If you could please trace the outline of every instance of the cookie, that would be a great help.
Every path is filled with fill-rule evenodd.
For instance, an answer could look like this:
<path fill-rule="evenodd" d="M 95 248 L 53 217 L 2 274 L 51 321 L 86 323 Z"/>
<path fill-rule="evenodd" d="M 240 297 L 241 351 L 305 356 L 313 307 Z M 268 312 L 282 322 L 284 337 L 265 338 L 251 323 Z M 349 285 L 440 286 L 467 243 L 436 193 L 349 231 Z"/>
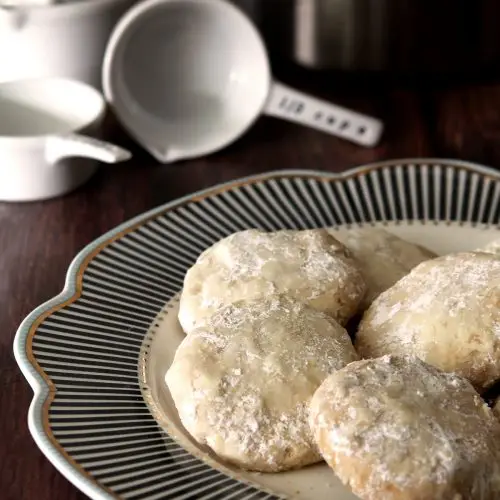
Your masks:
<path fill-rule="evenodd" d="M 323 230 L 309 230 L 303 231 L 285 230 L 269 233 L 254 229 L 236 233 L 220 241 L 201 254 L 197 261 L 187 272 L 180 301 L 179 320 L 185 332 L 191 331 L 203 318 L 211 315 L 220 308 L 242 299 L 253 299 L 279 293 L 285 294 L 333 317 L 343 324 L 355 313 L 366 290 L 365 282 L 357 265 L 344 246 Z"/>
<path fill-rule="evenodd" d="M 422 262 L 436 257 L 437 255 L 425 248 L 407 241 L 383 229 L 377 228 L 362 228 L 343 231 L 329 230 L 331 234 L 348 248 L 357 260 L 367 285 L 367 291 L 361 305 L 362 310 L 367 309 L 378 295 L 392 286 L 400 279 L 407 274 L 416 266 Z"/>
<path fill-rule="evenodd" d="M 500 435 L 500 425 L 488 407 L 466 379 L 455 374 L 443 372 L 414 357 L 385 356 L 381 358 L 354 362 L 329 376 L 315 393 L 311 403 L 310 425 L 322 455 L 344 484 L 363 500 L 455 500 L 463 499 L 492 500 L 500 498 L 500 456 L 498 442 Z"/>
<path fill-rule="evenodd" d="M 337 322 L 327 315 L 283 296 L 272 296 L 265 298 L 239 301 L 219 310 L 185 338 L 178 349 L 172 365 L 166 375 L 166 381 L 184 427 L 201 445 L 207 445 L 223 459 L 247 470 L 273 472 L 301 467 L 321 460 L 308 425 L 309 403 L 316 389 L 329 374 L 358 358 L 347 333 Z"/>
<path fill-rule="evenodd" d="M 356 334 L 355 347 L 363 358 L 373 358 L 388 354 L 412 354 L 444 371 L 455 372 L 467 378 L 481 392 L 500 377 L 500 260 L 493 254 L 468 252 L 452 254 L 421 263 L 392 287 L 380 295 L 365 313 Z"/>

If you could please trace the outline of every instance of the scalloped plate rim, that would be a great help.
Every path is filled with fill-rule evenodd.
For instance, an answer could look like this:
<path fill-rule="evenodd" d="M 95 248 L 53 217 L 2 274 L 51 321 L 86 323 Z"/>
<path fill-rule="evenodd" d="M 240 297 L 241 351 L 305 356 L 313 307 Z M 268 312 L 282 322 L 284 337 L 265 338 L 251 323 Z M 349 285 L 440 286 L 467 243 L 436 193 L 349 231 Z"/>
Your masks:
<path fill-rule="evenodd" d="M 111 229 L 85 246 L 72 260 L 66 273 L 64 288 L 60 293 L 41 304 L 29 313 L 21 323 L 14 337 L 13 348 L 15 360 L 34 393 L 28 412 L 28 427 L 35 442 L 45 456 L 63 476 L 90 498 L 102 500 L 120 498 L 106 491 L 96 479 L 91 480 L 69 462 L 53 445 L 48 439 L 42 423 L 41 410 L 50 392 L 50 388 L 37 370 L 31 363 L 26 354 L 27 337 L 32 325 L 49 310 L 60 305 L 74 297 L 77 292 L 76 284 L 77 272 L 83 262 L 94 249 L 117 234 L 171 208 L 178 204 L 216 191 L 227 186 L 248 182 L 254 183 L 274 177 L 297 176 L 319 176 L 332 179 L 341 179 L 362 172 L 387 167 L 402 165 L 435 164 L 454 167 L 463 167 L 493 178 L 500 180 L 500 172 L 485 165 L 463 160 L 429 157 L 407 158 L 379 161 L 354 167 L 338 173 L 318 170 L 296 169 L 271 170 L 263 173 L 241 177 L 205 188 L 158 206 L 129 219 Z"/>

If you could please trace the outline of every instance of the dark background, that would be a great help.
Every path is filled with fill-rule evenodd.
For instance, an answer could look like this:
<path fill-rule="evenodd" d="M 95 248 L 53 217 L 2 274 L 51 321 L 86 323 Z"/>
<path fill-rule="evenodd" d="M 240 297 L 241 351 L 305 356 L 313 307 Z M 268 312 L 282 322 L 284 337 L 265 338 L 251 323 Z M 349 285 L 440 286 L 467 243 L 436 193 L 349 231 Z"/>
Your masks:
<path fill-rule="evenodd" d="M 209 157 L 170 166 L 160 165 L 129 140 L 110 117 L 107 128 L 108 137 L 134 150 L 135 156 L 129 163 L 115 166 L 103 166 L 91 181 L 77 191 L 59 199 L 31 204 L 0 204 L 0 403 L 0 497 L 4 500 L 73 500 L 85 498 L 59 474 L 36 447 L 27 428 L 27 412 L 33 394 L 15 364 L 12 352 L 12 342 L 19 323 L 35 307 L 61 291 L 67 267 L 76 253 L 85 245 L 114 226 L 146 210 L 197 190 L 238 177 L 276 169 L 311 169 L 338 172 L 357 165 L 388 159 L 411 157 L 436 157 L 462 159 L 500 168 L 500 79 L 495 74 L 472 79 L 465 75 L 431 80 L 427 77 L 381 77 L 362 75 L 348 78 L 333 74 L 320 74 L 287 68 L 277 68 L 278 77 L 285 82 L 354 109 L 380 117 L 386 123 L 386 131 L 380 146 L 367 150 L 316 131 L 270 118 L 261 118 L 246 136 L 230 147 Z"/>

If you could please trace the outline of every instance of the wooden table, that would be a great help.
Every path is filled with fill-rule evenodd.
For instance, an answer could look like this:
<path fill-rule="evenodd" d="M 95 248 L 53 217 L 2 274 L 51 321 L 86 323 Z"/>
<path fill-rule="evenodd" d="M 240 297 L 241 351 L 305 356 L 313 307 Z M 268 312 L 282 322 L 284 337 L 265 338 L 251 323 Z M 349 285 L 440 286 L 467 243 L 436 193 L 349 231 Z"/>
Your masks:
<path fill-rule="evenodd" d="M 419 88 L 404 82 L 397 84 L 363 78 L 348 82 L 298 71 L 280 76 L 286 82 L 362 111 L 380 116 L 386 123 L 386 134 L 378 148 L 364 149 L 316 131 L 268 118 L 262 118 L 244 138 L 225 150 L 209 157 L 172 166 L 161 166 L 134 145 L 115 127 L 111 127 L 110 136 L 133 149 L 136 157 L 127 164 L 103 168 L 86 186 L 63 198 L 33 204 L 0 204 L 0 367 L 0 497 L 4 500 L 72 500 L 86 498 L 56 471 L 34 444 L 27 428 L 27 412 L 32 396 L 31 390 L 16 366 L 12 352 L 12 342 L 19 323 L 33 308 L 62 290 L 66 270 L 73 257 L 83 246 L 114 226 L 148 209 L 199 189 L 242 176 L 273 169 L 298 168 L 339 171 L 361 164 L 400 157 L 435 157 L 458 158 L 500 167 L 500 83 L 434 84 Z"/>

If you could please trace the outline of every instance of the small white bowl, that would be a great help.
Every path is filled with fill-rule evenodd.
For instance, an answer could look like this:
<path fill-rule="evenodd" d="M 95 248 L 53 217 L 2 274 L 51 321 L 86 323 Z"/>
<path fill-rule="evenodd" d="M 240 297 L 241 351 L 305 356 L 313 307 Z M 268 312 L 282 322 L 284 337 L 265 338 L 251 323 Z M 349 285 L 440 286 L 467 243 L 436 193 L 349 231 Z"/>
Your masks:
<path fill-rule="evenodd" d="M 88 180 L 97 169 L 96 160 L 112 163 L 129 159 L 130 152 L 94 138 L 100 135 L 106 104 L 101 94 L 92 87 L 76 81 L 57 78 L 45 78 L 19 81 L 0 84 L 0 180 L 0 201 L 31 201 L 55 197 L 71 191 Z"/>

